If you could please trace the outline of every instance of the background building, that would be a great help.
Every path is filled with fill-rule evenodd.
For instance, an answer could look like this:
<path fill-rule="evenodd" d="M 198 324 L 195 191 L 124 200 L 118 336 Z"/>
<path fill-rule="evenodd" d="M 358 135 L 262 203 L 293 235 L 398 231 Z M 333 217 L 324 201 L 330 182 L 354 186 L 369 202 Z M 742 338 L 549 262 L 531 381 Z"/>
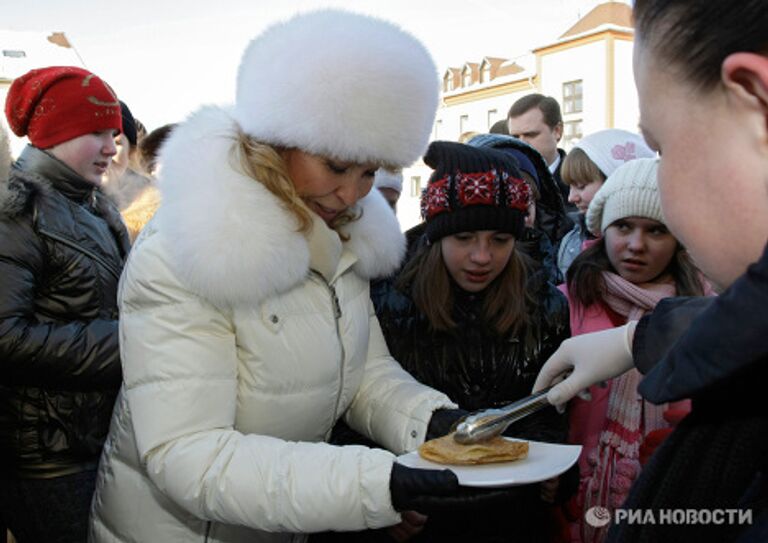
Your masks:
<path fill-rule="evenodd" d="M 606 128 L 619 128 L 638 131 L 639 108 L 632 70 L 633 31 L 630 6 L 620 2 L 607 2 L 597 6 L 551 43 L 532 49 L 529 53 L 508 59 L 491 57 L 466 61 L 462 66 L 446 68 L 442 75 L 442 97 L 433 132 L 433 140 L 457 140 L 467 132 L 487 132 L 496 121 L 505 119 L 510 106 L 522 96 L 536 92 L 555 97 L 560 103 L 564 122 L 564 135 L 560 146 L 567 150 L 583 135 Z M 404 230 L 420 222 L 419 198 L 432 170 L 420 162 L 404 171 L 404 187 L 398 207 L 398 218 Z"/>
<path fill-rule="evenodd" d="M 17 157 L 27 141 L 26 138 L 17 138 L 10 132 L 4 112 L 4 106 L 8 90 L 13 80 L 34 68 L 49 66 L 76 66 L 85 67 L 84 63 L 63 32 L 25 32 L 0 30 L 0 103 L 3 107 L 3 112 L 0 116 L 0 122 L 8 132 L 10 137 L 12 154 Z"/>
<path fill-rule="evenodd" d="M 456 140 L 466 132 L 487 132 L 496 121 L 505 119 L 510 106 L 523 95 L 538 92 L 555 97 L 561 102 L 564 118 L 564 136 L 561 146 L 567 150 L 583 135 L 600 129 L 614 127 L 637 131 L 638 109 L 632 69 L 632 46 L 634 33 L 631 20 L 631 7 L 625 2 L 607 2 L 598 5 L 555 39 L 531 44 L 532 48 L 523 54 L 511 54 L 506 58 L 488 56 L 463 60 L 463 64 L 443 68 L 441 101 L 431 139 Z M 7 91 L 13 79 L 34 67 L 59 65 L 87 67 L 63 32 L 24 32 L 0 30 L 0 104 L 4 104 Z M 431 170 L 420 162 L 404 171 L 404 185 L 398 208 L 398 216 L 402 228 L 406 230 L 420 221 L 419 199 Z M 17 156 L 27 141 L 11 136 L 12 153 Z M 510 22 L 509 32 L 514 32 L 514 23 Z M 0 121 L 7 127 L 4 113 Z"/>

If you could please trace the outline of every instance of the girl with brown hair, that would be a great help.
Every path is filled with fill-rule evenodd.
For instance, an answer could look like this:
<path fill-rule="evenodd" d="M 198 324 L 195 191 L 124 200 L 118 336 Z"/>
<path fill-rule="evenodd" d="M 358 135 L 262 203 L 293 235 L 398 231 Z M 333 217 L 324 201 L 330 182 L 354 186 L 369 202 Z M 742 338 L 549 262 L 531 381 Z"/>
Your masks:
<path fill-rule="evenodd" d="M 379 291 L 374 301 L 387 345 L 404 368 L 420 381 L 445 393 L 462 408 L 469 411 L 505 405 L 528 394 L 541 364 L 569 334 L 567 305 L 564 297 L 545 278 L 544 272 L 530 273 L 526 258 L 515 246 L 523 232 L 524 220 L 530 201 L 530 190 L 512 157 L 501 151 L 449 142 L 433 142 L 423 160 L 434 170 L 422 199 L 422 213 L 425 218 L 424 237 L 400 273 L 388 282 L 388 287 Z M 441 515 L 429 517 L 421 541 L 462 534 L 473 541 L 508 541 L 510 526 L 526 526 L 514 536 L 516 540 L 549 540 L 548 503 L 568 489 L 563 484 L 557 493 L 558 482 L 554 481 L 520 487 L 502 507 L 490 510 L 473 522 Z M 513 435 L 545 441 L 565 441 L 566 421 L 551 407 L 510 428 Z M 517 524 L 510 516 L 521 519 Z"/>

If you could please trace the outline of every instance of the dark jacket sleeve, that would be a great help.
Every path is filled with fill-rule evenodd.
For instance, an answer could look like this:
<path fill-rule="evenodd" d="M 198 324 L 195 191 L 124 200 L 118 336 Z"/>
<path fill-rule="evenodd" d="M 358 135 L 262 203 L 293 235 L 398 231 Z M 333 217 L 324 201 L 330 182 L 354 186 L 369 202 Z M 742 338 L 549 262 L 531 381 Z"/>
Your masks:
<path fill-rule="evenodd" d="M 638 322 L 633 341 L 633 357 L 635 366 L 641 373 L 646 374 L 669 352 L 675 343 L 690 327 L 693 321 L 715 300 L 711 297 L 677 297 L 660 300 L 653 312 L 645 316 Z"/>
<path fill-rule="evenodd" d="M 654 342 L 663 342 L 664 333 L 659 331 L 663 328 L 667 312 L 659 312 L 658 306 L 641 331 L 641 335 L 635 337 L 633 349 L 643 360 L 642 364 L 648 366 L 648 361 L 660 353 L 663 357 L 647 374 L 639 388 L 640 393 L 651 402 L 662 403 L 692 396 L 749 366 L 768 357 L 768 260 L 768 251 L 721 295 L 712 300 L 691 323 L 687 331 L 671 346 L 654 346 Z"/>
<path fill-rule="evenodd" d="M 117 320 L 98 319 L 87 321 L 53 322 L 45 322 L 35 317 L 35 296 L 41 279 L 45 274 L 45 248 L 32 228 L 30 221 L 20 218 L 0 221 L 0 277 L 2 281 L 0 289 L 0 379 L 3 384 L 43 386 L 74 390 L 89 390 L 118 387 L 121 379 Z"/>

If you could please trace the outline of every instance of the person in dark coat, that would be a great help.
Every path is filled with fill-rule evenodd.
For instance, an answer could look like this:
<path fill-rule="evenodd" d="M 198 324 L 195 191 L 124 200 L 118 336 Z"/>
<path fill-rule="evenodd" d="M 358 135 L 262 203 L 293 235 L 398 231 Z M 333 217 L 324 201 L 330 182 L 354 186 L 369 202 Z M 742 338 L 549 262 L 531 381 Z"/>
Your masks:
<path fill-rule="evenodd" d="M 471 411 L 501 406 L 528 395 L 541 364 L 569 334 L 567 302 L 541 271 L 528 275 L 527 259 L 515 248 L 517 239 L 523 235 L 523 223 L 531 194 L 512 157 L 498 150 L 474 147 L 451 142 L 433 142 L 423 160 L 435 170 L 421 202 L 426 220 L 422 238 L 399 274 L 374 293 L 374 304 L 388 347 L 404 368 L 420 381 L 446 393 L 462 410 Z M 431 515 L 417 541 L 508 541 L 511 536 L 510 526 L 515 526 L 515 541 L 548 541 L 551 535 L 548 503 L 573 489 L 574 483 L 559 485 L 557 480 L 521 487 L 501 506 L 472 520 Z M 565 442 L 567 435 L 566 420 L 551 407 L 508 428 L 509 435 L 542 441 Z"/>
<path fill-rule="evenodd" d="M 532 93 L 524 96 L 515 101 L 507 114 L 508 134 L 523 141 L 532 146 L 540 152 L 546 162 L 547 166 L 560 190 L 568 212 L 576 211 L 574 207 L 567 202 L 568 194 L 568 187 L 562 182 L 560 171 L 566 152 L 557 146 L 563 135 L 564 125 L 560 106 L 555 98 L 537 93 Z"/>
<path fill-rule="evenodd" d="M 768 253 L 765 246 L 768 229 L 768 138 L 766 134 L 768 122 L 768 14 L 762 1 L 713 3 L 694 0 L 637 0 L 633 6 L 636 31 L 635 69 L 643 131 L 649 144 L 661 152 L 659 179 L 662 208 L 669 230 L 684 244 L 703 273 L 723 291 L 713 301 L 669 299 L 659 304 L 653 313 L 623 327 L 567 340 L 543 367 L 534 388 L 543 388 L 571 369 L 572 374 L 548 393 L 548 400 L 561 405 L 589 385 L 617 375 L 634 366 L 646 374 L 638 391 L 654 404 L 692 397 L 692 411 L 653 454 L 622 508 L 641 511 L 647 521 L 630 523 L 613 517 L 607 540 L 617 542 L 655 541 L 742 542 L 766 541 L 768 528 L 768 417 L 764 403 L 765 383 L 768 378 Z M 686 522 L 661 522 L 664 517 L 692 510 L 699 518 L 686 517 Z"/>
<path fill-rule="evenodd" d="M 13 81 L 7 98 L 6 115 L 13 132 L 31 140 L 6 177 L 0 180 L 0 432 L 0 509 L 18 542 L 81 542 L 86 541 L 88 513 L 99 459 L 121 378 L 118 338 L 117 285 L 130 243 L 116 207 L 98 189 L 101 178 L 115 152 L 114 138 L 121 130 L 120 105 L 109 87 L 96 75 L 76 67 L 54 67 L 33 70 Z"/>
<path fill-rule="evenodd" d="M 524 178 L 531 186 L 535 198 L 531 210 L 534 217 L 526 217 L 526 228 L 522 236 L 517 241 L 521 243 L 521 249 L 544 269 L 547 274 L 549 281 L 556 285 L 565 280 L 557 267 L 556 246 L 573 225 L 566 213 L 560 191 L 542 156 L 537 150 L 526 143 L 513 137 L 494 134 L 481 134 L 471 139 L 468 144 L 475 147 L 493 148 L 510 155 L 515 159 Z"/>
<path fill-rule="evenodd" d="M 523 141 L 513 137 L 497 134 L 481 134 L 474 137 L 467 143 L 471 146 L 493 148 L 512 155 L 516 160 L 521 171 L 528 181 L 535 185 L 535 189 L 538 193 L 534 224 L 536 228 L 545 233 L 553 245 L 556 245 L 572 226 L 572 222 L 566 213 L 565 202 L 558 184 L 549 170 L 543 157 L 535 148 Z"/>

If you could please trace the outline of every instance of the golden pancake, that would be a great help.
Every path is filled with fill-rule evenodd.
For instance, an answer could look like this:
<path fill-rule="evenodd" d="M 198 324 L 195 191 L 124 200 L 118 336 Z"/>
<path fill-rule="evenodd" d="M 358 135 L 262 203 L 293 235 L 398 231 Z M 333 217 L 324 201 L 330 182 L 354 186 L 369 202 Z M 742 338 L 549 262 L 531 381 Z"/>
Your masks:
<path fill-rule="evenodd" d="M 471 444 L 461 444 L 455 441 L 452 433 L 445 436 L 425 442 L 419 447 L 418 451 L 421 457 L 427 460 L 441 464 L 460 465 L 474 465 L 514 461 L 526 458 L 528 454 L 529 443 L 525 441 L 510 441 L 500 436 L 495 437 L 489 440 Z"/>

